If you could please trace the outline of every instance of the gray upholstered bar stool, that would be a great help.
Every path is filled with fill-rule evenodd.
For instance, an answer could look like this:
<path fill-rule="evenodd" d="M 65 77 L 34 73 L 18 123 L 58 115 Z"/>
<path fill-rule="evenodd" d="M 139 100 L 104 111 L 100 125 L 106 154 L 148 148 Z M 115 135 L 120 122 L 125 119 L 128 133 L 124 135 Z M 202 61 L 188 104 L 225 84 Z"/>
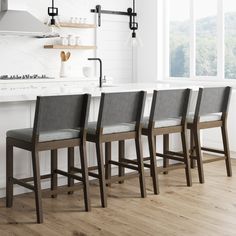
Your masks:
<path fill-rule="evenodd" d="M 98 170 L 98 174 L 91 171 L 89 171 L 89 175 L 99 179 L 100 187 L 101 201 L 102 207 L 106 207 L 107 203 L 106 184 L 119 181 L 124 180 L 125 176 L 121 173 L 119 177 L 111 177 L 111 164 L 124 168 L 128 168 L 138 172 L 140 185 L 141 196 L 146 197 L 145 183 L 143 161 L 141 139 L 141 123 L 145 102 L 146 93 L 142 91 L 140 92 L 108 93 L 102 93 L 101 97 L 99 113 L 97 122 L 88 123 L 88 130 L 87 141 L 95 143 L 96 147 Z M 133 166 L 126 163 L 124 156 L 124 141 L 130 139 L 135 139 L 138 166 Z M 118 162 L 111 160 L 111 142 L 113 142 L 118 140 L 120 149 Z M 106 158 L 105 169 L 104 164 L 102 144 L 105 143 L 106 150 L 105 154 Z M 88 169 L 94 169 L 93 167 Z"/>
<path fill-rule="evenodd" d="M 194 167 L 197 160 L 198 174 L 200 183 L 204 183 L 204 178 L 203 163 L 207 163 L 221 160 L 225 160 L 227 174 L 229 177 L 232 176 L 232 172 L 228 139 L 227 124 L 228 111 L 231 93 L 232 88 L 228 87 L 222 87 L 218 88 L 200 88 L 199 90 L 195 112 L 195 113 L 189 116 L 187 128 L 190 129 L 191 137 L 191 156 L 190 154 L 191 162 L 191 166 Z M 201 147 L 200 131 L 204 129 L 215 128 L 217 127 L 221 128 L 222 139 L 223 143 L 223 150 L 217 150 L 219 149 Z M 224 155 L 223 157 L 219 157 L 203 160 L 201 150 Z"/>
<path fill-rule="evenodd" d="M 40 179 L 51 178 L 51 184 L 52 196 L 57 195 L 57 174 L 63 175 L 70 178 L 69 180 L 74 179 L 82 181 L 84 189 L 84 195 L 85 207 L 88 212 L 90 210 L 89 187 L 86 151 L 86 132 L 90 101 L 90 95 L 84 94 L 86 95 L 71 95 L 63 96 L 37 97 L 34 125 L 32 130 L 32 128 L 13 130 L 8 131 L 6 142 L 7 147 L 6 166 L 7 174 L 6 189 L 6 207 L 12 207 L 13 203 L 13 184 L 17 184 L 34 191 L 35 195 L 37 218 L 38 223 L 43 223 L 43 215 L 41 195 L 41 186 Z M 31 152 L 32 156 L 33 178 L 17 179 L 13 177 L 13 151 L 14 147 L 24 149 Z M 68 172 L 57 169 L 57 149 L 62 148 L 68 148 L 69 158 L 73 157 L 74 146 L 80 146 L 81 165 L 82 177 L 74 175 L 69 166 Z M 43 176 L 40 176 L 40 168 L 39 151 L 51 150 L 51 174 Z M 68 187 L 64 191 L 71 191 L 72 187 Z M 33 181 L 34 185 L 29 184 L 29 182 Z"/>
<path fill-rule="evenodd" d="M 189 154 L 188 156 L 186 135 L 187 127 L 186 117 L 187 117 L 191 91 L 190 89 L 184 89 L 182 90 L 172 90 L 154 91 L 150 115 L 149 119 L 147 119 L 142 130 L 142 134 L 148 137 L 149 149 L 150 153 L 150 157 L 146 158 L 145 157 L 145 161 L 150 161 L 150 164 L 146 163 L 145 162 L 144 166 L 150 168 L 153 181 L 154 194 L 159 194 L 158 176 L 158 172 L 163 172 L 167 173 L 167 171 L 179 168 L 185 168 L 186 181 L 188 186 L 192 186 L 192 181 L 191 176 Z M 169 134 L 179 133 L 181 135 L 182 147 L 183 152 L 174 152 L 169 150 Z M 156 136 L 160 136 L 158 135 L 163 135 L 163 154 L 156 152 Z M 163 158 L 164 163 L 163 167 L 157 167 L 156 156 Z M 184 163 L 179 165 L 169 165 L 169 160 L 173 160 L 178 161 Z"/>

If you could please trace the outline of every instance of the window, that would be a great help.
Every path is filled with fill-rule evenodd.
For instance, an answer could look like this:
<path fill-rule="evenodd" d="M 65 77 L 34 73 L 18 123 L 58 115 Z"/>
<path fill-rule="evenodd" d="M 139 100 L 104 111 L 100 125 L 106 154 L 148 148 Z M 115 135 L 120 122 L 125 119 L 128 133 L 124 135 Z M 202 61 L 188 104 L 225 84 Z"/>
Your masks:
<path fill-rule="evenodd" d="M 171 77 L 190 77 L 189 65 L 190 59 L 189 60 L 190 52 L 190 42 L 189 38 L 190 30 L 190 17 L 189 4 L 189 0 L 181 0 L 177 1 L 175 0 L 171 0 L 170 5 L 170 73 Z M 176 11 L 180 3 L 183 7 L 180 12 Z"/>
<path fill-rule="evenodd" d="M 166 12 L 167 22 L 169 22 L 169 29 L 166 33 L 167 38 L 169 38 L 169 49 L 167 55 L 169 54 L 167 77 L 189 77 L 194 78 L 205 77 L 233 79 L 236 79 L 236 7 L 235 0 L 163 0 L 168 2 L 165 9 L 169 12 Z"/>
<path fill-rule="evenodd" d="M 216 18 L 217 12 L 217 0 L 197 0 L 195 4 L 196 33 L 195 38 L 196 36 L 196 76 L 217 76 L 217 16 Z"/>
<path fill-rule="evenodd" d="M 225 78 L 232 79 L 236 79 L 236 6 L 235 1 L 231 0 L 224 0 L 225 8 Z"/>

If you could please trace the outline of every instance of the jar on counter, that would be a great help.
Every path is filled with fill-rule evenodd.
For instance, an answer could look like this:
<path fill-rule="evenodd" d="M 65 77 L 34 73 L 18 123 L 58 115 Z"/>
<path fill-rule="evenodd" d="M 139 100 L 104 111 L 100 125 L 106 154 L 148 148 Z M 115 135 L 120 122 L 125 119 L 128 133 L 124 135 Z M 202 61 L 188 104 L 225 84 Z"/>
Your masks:
<path fill-rule="evenodd" d="M 66 46 L 69 44 L 68 39 L 68 37 L 61 37 L 61 45 Z"/>
<path fill-rule="evenodd" d="M 79 20 L 79 24 L 83 24 L 83 18 L 80 17 Z"/>
<path fill-rule="evenodd" d="M 75 39 L 76 43 L 77 46 L 81 45 L 81 41 L 79 36 L 78 35 Z"/>
<path fill-rule="evenodd" d="M 77 17 L 75 17 L 75 23 L 78 24 L 79 22 L 79 18 Z"/>
<path fill-rule="evenodd" d="M 70 46 L 75 46 L 76 45 L 76 41 L 74 36 L 72 35 L 68 35 L 68 41 Z"/>
<path fill-rule="evenodd" d="M 71 17 L 70 19 L 70 23 L 74 24 L 75 23 L 76 23 L 75 17 Z"/>

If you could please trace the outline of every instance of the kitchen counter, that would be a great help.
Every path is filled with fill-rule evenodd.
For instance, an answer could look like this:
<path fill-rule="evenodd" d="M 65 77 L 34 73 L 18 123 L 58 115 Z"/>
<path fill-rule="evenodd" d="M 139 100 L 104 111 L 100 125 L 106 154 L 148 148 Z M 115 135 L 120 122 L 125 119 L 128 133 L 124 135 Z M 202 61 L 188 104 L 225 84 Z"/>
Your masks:
<path fill-rule="evenodd" d="M 119 92 L 143 90 L 150 94 L 152 93 L 154 89 L 158 90 L 171 89 L 190 88 L 195 91 L 197 91 L 199 87 L 227 86 L 228 85 L 233 87 L 234 91 L 236 87 L 234 82 L 230 81 L 221 81 L 213 82 L 208 80 L 204 81 L 188 80 L 176 80 L 172 79 L 159 81 L 155 83 L 139 83 L 117 84 L 113 84 L 113 79 L 108 79 L 103 88 L 98 88 L 98 78 L 80 78 L 76 77 L 74 78 L 57 78 L 53 79 L 13 80 L 0 80 L 0 102 L 10 102 L 31 101 L 35 101 L 37 96 L 61 95 L 64 94 L 75 94 L 90 93 L 94 97 L 99 97 L 102 92 Z"/>
<path fill-rule="evenodd" d="M 69 79 L 56 79 L 38 80 L 4 81 L 0 81 L 0 102 L 11 102 L 30 101 L 35 101 L 37 96 L 61 95 L 64 94 L 77 94 L 88 93 L 95 97 L 99 97 L 102 92 L 118 92 L 133 91 L 142 90 L 147 91 L 148 95 L 152 93 L 154 89 L 161 90 L 167 89 L 171 89 L 186 88 L 186 85 L 182 84 L 174 83 L 161 83 L 163 82 L 152 83 L 112 84 L 111 82 L 105 83 L 103 88 L 98 88 L 98 79 L 84 79 L 73 78 Z M 189 86 L 192 90 L 197 90 L 199 86 Z"/>

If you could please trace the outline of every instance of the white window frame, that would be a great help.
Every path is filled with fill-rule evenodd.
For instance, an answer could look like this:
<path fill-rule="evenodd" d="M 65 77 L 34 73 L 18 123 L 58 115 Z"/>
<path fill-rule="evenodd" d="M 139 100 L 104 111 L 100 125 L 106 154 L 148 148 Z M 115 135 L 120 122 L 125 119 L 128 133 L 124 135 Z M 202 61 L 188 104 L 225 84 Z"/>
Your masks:
<path fill-rule="evenodd" d="M 195 80 L 196 79 L 213 80 L 222 81 L 225 77 L 225 23 L 224 0 L 217 0 L 217 76 L 197 76 L 196 73 L 196 23 L 195 8 L 195 4 L 198 0 L 190 0 L 190 22 L 191 20 L 190 34 L 190 78 L 181 77 L 181 79 L 191 79 Z M 163 9 L 163 13 L 164 11 L 163 18 L 163 31 L 164 53 L 163 57 L 164 65 L 164 78 L 169 79 L 175 79 L 179 77 L 170 77 L 170 57 L 169 52 L 170 44 L 170 40 L 169 23 L 170 25 L 169 10 L 170 10 L 169 5 L 170 4 L 169 0 L 164 0 Z"/>

